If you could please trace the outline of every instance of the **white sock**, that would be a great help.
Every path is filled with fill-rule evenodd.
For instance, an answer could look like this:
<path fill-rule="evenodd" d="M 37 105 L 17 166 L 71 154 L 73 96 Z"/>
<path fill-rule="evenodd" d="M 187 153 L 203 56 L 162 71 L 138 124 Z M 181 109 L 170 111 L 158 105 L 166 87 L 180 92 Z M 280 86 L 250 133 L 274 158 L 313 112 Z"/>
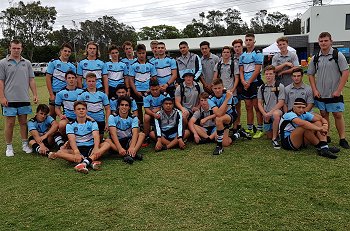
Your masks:
<path fill-rule="evenodd" d="M 22 140 L 22 146 L 28 146 L 28 140 Z"/>
<path fill-rule="evenodd" d="M 7 149 L 9 150 L 13 150 L 13 148 L 12 144 L 7 144 Z"/>

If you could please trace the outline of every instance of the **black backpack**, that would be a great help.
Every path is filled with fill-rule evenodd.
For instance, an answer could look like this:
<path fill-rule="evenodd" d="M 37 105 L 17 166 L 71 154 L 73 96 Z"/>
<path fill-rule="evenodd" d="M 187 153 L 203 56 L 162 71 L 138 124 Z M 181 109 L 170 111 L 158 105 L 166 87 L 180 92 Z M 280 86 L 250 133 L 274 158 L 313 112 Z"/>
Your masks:
<path fill-rule="evenodd" d="M 221 73 L 222 61 L 220 60 L 217 65 L 218 78 L 221 78 Z M 231 78 L 234 78 L 234 61 L 232 58 L 231 61 L 230 67 L 231 73 Z"/>
<path fill-rule="evenodd" d="M 265 96 L 264 98 L 264 92 L 266 85 L 267 84 L 262 84 L 260 90 L 262 97 L 263 102 L 266 106 Z M 274 92 L 276 96 L 278 102 L 279 90 L 279 82 L 275 81 L 274 86 L 275 89 L 276 87 L 276 91 Z"/>
<path fill-rule="evenodd" d="M 334 60 L 338 67 L 339 73 L 342 74 L 342 73 L 339 66 L 338 59 L 338 50 L 337 48 L 333 48 L 332 58 L 329 59 L 329 61 Z M 313 61 L 316 72 L 317 72 L 318 68 L 319 56 L 320 58 L 319 52 L 317 52 L 314 56 L 314 57 Z"/>
<path fill-rule="evenodd" d="M 187 100 L 186 99 L 185 93 L 184 95 L 185 89 L 184 82 L 183 82 L 179 84 L 180 88 L 180 91 L 181 101 L 180 101 L 182 104 L 183 100 Z M 194 81 L 193 83 L 199 95 L 200 91 L 200 87 L 198 83 Z"/>

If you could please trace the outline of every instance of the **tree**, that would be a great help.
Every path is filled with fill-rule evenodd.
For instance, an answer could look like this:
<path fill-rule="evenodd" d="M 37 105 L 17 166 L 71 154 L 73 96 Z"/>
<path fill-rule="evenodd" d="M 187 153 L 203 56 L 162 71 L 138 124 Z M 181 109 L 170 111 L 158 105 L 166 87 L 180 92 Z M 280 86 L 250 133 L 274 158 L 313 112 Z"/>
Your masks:
<path fill-rule="evenodd" d="M 223 20 L 224 13 L 218 10 L 211 10 L 213 11 L 208 11 L 208 13 L 206 16 L 207 22 L 206 24 L 209 30 L 210 36 L 220 36 L 225 35 L 226 31 L 225 28 L 221 23 Z"/>
<path fill-rule="evenodd" d="M 266 22 L 267 10 L 259 10 L 251 20 L 250 23 L 250 27 L 254 32 L 255 33 L 264 33 L 264 30 Z"/>
<path fill-rule="evenodd" d="M 290 22 L 286 25 L 285 26 L 285 33 L 286 35 L 295 34 L 301 34 L 301 14 L 299 14 L 298 13 L 297 18 L 296 18 L 292 21 L 288 21 Z"/>
<path fill-rule="evenodd" d="M 196 19 L 192 19 L 192 23 L 187 25 L 183 30 L 182 33 L 184 37 L 191 38 L 202 37 L 206 37 L 210 36 L 208 27 L 204 24 L 202 22 L 198 22 Z"/>
<path fill-rule="evenodd" d="M 52 26 L 55 22 L 57 13 L 54 7 L 41 6 L 41 2 L 39 1 L 26 4 L 22 1 L 20 1 L 17 6 L 10 7 L 5 10 L 1 11 L 1 15 L 0 18 L 3 22 L 3 36 L 9 41 L 15 38 L 20 38 L 25 46 L 25 51 L 29 59 L 32 60 L 34 47 L 44 45 L 47 43 L 46 38 L 47 34 L 52 30 Z"/>
<path fill-rule="evenodd" d="M 139 31 L 138 35 L 141 40 L 147 40 L 152 39 L 150 40 L 165 39 L 172 39 L 179 38 L 182 36 L 180 31 L 175 27 L 174 26 L 162 25 L 156 25 L 158 26 L 146 27 L 142 27 L 140 33 Z"/>
<path fill-rule="evenodd" d="M 228 8 L 224 13 L 225 16 L 224 19 L 225 22 L 227 27 L 226 28 L 226 34 L 229 35 L 238 35 L 247 33 L 247 32 L 249 29 L 247 23 L 243 21 L 243 20 L 241 17 L 241 12 L 235 9 Z"/>
<path fill-rule="evenodd" d="M 52 32 L 47 35 L 47 39 L 49 43 L 49 44 L 59 46 L 64 43 L 73 43 L 74 38 L 79 34 L 79 30 L 75 29 L 69 29 L 64 26 L 61 26 L 63 27 L 59 30 L 56 30 Z"/>
<path fill-rule="evenodd" d="M 265 33 L 269 33 L 278 32 L 284 31 L 284 27 L 289 23 L 289 19 L 287 15 L 279 12 L 274 12 L 267 15 L 266 20 L 265 28 L 264 29 Z"/>

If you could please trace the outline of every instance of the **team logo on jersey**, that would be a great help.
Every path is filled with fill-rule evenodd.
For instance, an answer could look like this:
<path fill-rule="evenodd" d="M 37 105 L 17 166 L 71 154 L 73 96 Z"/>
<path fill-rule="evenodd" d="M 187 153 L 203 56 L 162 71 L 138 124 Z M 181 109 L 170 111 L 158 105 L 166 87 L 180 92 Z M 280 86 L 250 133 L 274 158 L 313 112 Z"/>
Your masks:
<path fill-rule="evenodd" d="M 120 121 L 118 121 L 116 125 L 116 127 L 120 127 Z"/>
<path fill-rule="evenodd" d="M 57 68 L 60 68 L 61 66 L 61 64 L 57 64 Z"/>
<path fill-rule="evenodd" d="M 87 127 L 88 130 L 91 130 L 92 128 L 91 124 L 88 124 Z"/>
<path fill-rule="evenodd" d="M 138 71 L 140 68 L 138 65 L 135 69 Z"/>
<path fill-rule="evenodd" d="M 89 95 L 86 95 L 85 98 L 87 100 L 89 100 L 90 96 L 89 98 Z"/>
<path fill-rule="evenodd" d="M 64 94 L 64 98 L 68 98 L 68 94 L 66 94 L 68 93 Z"/>
<path fill-rule="evenodd" d="M 101 65 L 99 64 L 96 65 L 99 67 L 101 67 Z"/>
<path fill-rule="evenodd" d="M 304 91 L 303 93 L 302 91 L 301 95 L 305 95 Z"/>
<path fill-rule="evenodd" d="M 167 59 L 166 64 L 170 64 L 170 60 L 169 62 Z"/>
<path fill-rule="evenodd" d="M 113 66 L 111 65 L 109 65 L 109 69 L 112 69 Z"/>
<path fill-rule="evenodd" d="M 149 67 L 146 67 L 146 71 L 149 71 L 150 70 Z"/>
<path fill-rule="evenodd" d="M 83 66 L 86 67 L 88 66 L 88 63 L 84 63 Z"/>
<path fill-rule="evenodd" d="M 158 62 L 156 60 L 155 65 L 158 65 Z"/>
<path fill-rule="evenodd" d="M 75 133 L 78 131 L 78 127 L 74 127 L 74 129 L 73 129 Z"/>

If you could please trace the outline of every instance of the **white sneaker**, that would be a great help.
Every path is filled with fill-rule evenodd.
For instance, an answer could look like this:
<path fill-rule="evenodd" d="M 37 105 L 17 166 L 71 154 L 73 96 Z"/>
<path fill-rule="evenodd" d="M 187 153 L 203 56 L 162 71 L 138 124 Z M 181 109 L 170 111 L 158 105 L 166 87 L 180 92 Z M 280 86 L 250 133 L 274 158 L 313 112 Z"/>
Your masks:
<path fill-rule="evenodd" d="M 32 147 L 31 149 L 28 145 L 22 145 L 22 150 L 26 153 L 28 153 L 26 154 L 32 153 L 33 149 L 32 151 Z"/>
<path fill-rule="evenodd" d="M 7 149 L 6 152 L 6 156 L 9 157 L 13 157 L 14 155 L 14 150 L 12 149 Z"/>

